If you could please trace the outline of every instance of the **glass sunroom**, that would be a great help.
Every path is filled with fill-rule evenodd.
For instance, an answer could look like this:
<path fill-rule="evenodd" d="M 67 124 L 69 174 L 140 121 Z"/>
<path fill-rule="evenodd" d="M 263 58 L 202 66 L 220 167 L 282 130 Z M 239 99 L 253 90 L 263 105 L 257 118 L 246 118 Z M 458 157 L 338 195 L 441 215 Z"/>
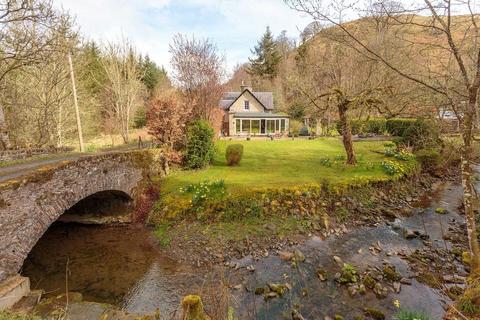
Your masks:
<path fill-rule="evenodd" d="M 288 133 L 289 127 L 289 119 L 287 115 L 279 114 L 275 114 L 261 113 L 257 115 L 250 113 L 242 114 L 237 112 L 234 117 L 235 125 L 235 135 L 264 135 L 281 134 Z"/>

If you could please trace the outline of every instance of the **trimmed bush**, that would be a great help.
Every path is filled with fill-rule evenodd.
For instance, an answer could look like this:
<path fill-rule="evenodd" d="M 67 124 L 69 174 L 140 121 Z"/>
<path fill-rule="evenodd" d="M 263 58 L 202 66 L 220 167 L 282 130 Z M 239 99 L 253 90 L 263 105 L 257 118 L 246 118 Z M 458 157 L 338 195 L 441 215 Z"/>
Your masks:
<path fill-rule="evenodd" d="M 243 155 L 244 148 L 242 144 L 232 144 L 227 146 L 226 151 L 226 157 L 227 165 L 230 166 L 234 166 L 239 165 Z"/>
<path fill-rule="evenodd" d="M 214 131 L 207 121 L 195 121 L 187 128 L 187 137 L 185 155 L 185 166 L 190 169 L 198 169 L 207 166 L 212 160 L 215 153 L 215 149 L 213 140 L 214 136 Z"/>
<path fill-rule="evenodd" d="M 365 133 L 369 133 L 377 135 L 383 135 L 386 131 L 386 120 L 381 118 L 375 118 L 367 120 L 362 120 L 356 119 L 350 120 L 350 125 L 352 134 L 355 135 Z M 337 122 L 336 127 L 338 132 L 342 135 L 342 130 L 340 122 Z"/>
<path fill-rule="evenodd" d="M 394 118 L 386 120 L 386 130 L 390 135 L 395 136 L 404 136 L 406 130 L 416 122 L 416 119 L 406 118 Z"/>
<path fill-rule="evenodd" d="M 381 135 L 385 133 L 386 131 L 386 119 L 379 118 L 377 119 L 372 119 L 368 120 L 365 124 L 364 132 L 367 133 L 372 133 L 377 135 Z"/>

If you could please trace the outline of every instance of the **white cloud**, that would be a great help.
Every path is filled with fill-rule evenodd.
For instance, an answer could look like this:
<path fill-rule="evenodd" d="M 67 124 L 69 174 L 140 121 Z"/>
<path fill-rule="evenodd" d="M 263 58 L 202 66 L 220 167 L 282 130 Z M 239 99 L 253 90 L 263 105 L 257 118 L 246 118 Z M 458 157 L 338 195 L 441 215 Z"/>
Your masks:
<path fill-rule="evenodd" d="M 286 30 L 290 36 L 296 36 L 308 23 L 310 19 L 290 9 L 280 0 L 126 0 L 56 0 L 55 4 L 74 15 L 83 35 L 89 38 L 99 41 L 113 41 L 119 39 L 122 35 L 128 37 L 142 53 L 148 53 L 157 63 L 168 67 L 169 60 L 168 45 L 173 35 L 177 32 L 191 34 L 212 39 L 226 56 L 230 68 L 240 62 L 245 62 L 257 40 L 263 33 L 268 24 L 275 34 L 279 34 L 282 30 Z"/>

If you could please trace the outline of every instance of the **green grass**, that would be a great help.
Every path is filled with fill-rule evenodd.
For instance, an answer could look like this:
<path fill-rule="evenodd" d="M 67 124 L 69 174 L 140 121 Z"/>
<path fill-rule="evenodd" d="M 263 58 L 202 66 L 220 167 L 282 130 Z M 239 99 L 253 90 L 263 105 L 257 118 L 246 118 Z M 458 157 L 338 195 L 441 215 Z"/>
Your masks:
<path fill-rule="evenodd" d="M 425 313 L 412 310 L 400 310 L 396 315 L 395 313 L 394 319 L 399 320 L 431 320 L 431 318 L 427 315 Z"/>
<path fill-rule="evenodd" d="M 41 318 L 35 315 L 27 314 L 19 314 L 7 311 L 0 311 L 0 320 L 41 320 Z"/>
<path fill-rule="evenodd" d="M 207 181 L 224 180 L 229 192 L 240 192 L 257 188 L 281 188 L 312 184 L 320 184 L 326 181 L 332 184 L 341 183 L 347 184 L 362 181 L 378 181 L 392 179 L 380 166 L 381 162 L 386 159 L 382 153 L 385 149 L 383 141 L 355 142 L 355 148 L 359 162 L 358 166 L 348 166 L 344 164 L 344 150 L 341 140 L 337 138 L 324 138 L 313 140 L 299 140 L 251 141 L 217 141 L 217 153 L 212 165 L 206 169 L 194 171 L 178 171 L 168 176 L 162 183 L 162 194 L 176 193 L 187 185 Z M 244 156 L 239 166 L 231 167 L 227 166 L 225 158 L 225 152 L 227 144 L 240 143 L 244 145 Z M 414 160 L 399 162 L 403 164 L 411 166 Z M 329 158 L 329 164 L 325 166 L 324 158 Z"/>
<path fill-rule="evenodd" d="M 160 243 L 163 247 L 167 247 L 170 245 L 171 241 L 171 239 L 168 234 L 169 225 L 165 224 L 161 224 L 163 225 L 158 226 L 154 232 L 155 237 L 156 236 Z"/>

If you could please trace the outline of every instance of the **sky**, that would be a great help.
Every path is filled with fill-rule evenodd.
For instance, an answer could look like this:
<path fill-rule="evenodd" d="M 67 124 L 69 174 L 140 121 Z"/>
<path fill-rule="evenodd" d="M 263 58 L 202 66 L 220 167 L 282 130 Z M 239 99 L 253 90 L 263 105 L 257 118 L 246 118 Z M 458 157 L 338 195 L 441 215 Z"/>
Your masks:
<path fill-rule="evenodd" d="M 170 58 L 168 51 L 168 47 L 174 33 L 181 33 L 202 38 L 208 38 L 217 44 L 221 54 L 225 55 L 228 70 L 232 71 L 234 66 L 238 63 L 247 62 L 253 48 L 268 26 L 276 36 L 283 30 L 287 30 L 287 36 L 298 38 L 299 34 L 309 23 L 311 19 L 305 15 L 292 10 L 285 5 L 282 0 L 53 0 L 56 6 L 65 10 L 74 16 L 82 34 L 85 38 L 103 42 L 119 40 L 122 36 L 126 37 L 135 44 L 139 52 L 147 54 L 158 64 L 165 66 L 168 70 Z"/>

